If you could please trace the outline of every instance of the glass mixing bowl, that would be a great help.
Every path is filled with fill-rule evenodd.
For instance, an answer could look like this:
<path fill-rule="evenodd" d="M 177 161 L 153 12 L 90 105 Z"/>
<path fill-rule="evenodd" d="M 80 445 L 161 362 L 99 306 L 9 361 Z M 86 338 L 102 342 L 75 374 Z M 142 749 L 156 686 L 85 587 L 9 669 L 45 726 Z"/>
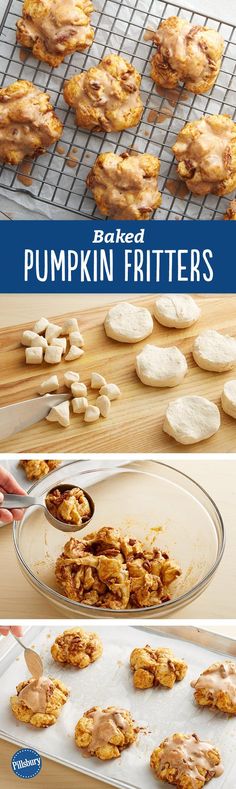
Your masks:
<path fill-rule="evenodd" d="M 104 462 L 102 469 L 94 460 L 87 464 L 89 469 L 81 471 L 81 462 L 75 461 L 55 470 L 32 486 L 29 492 L 43 500 L 49 489 L 63 482 L 71 482 L 88 491 L 95 503 L 95 513 L 88 526 L 77 535 L 81 537 L 104 526 L 112 526 L 120 529 L 131 537 L 136 537 L 169 553 L 170 557 L 180 565 L 183 574 L 171 585 L 171 600 L 160 605 L 136 609 L 114 610 L 89 606 L 69 599 L 62 594 L 54 574 L 55 561 L 60 554 L 66 541 L 77 534 L 62 533 L 51 526 L 40 509 L 27 510 L 21 522 L 13 524 L 14 544 L 22 572 L 28 581 L 57 608 L 58 616 L 97 618 L 113 617 L 118 618 L 165 617 L 182 608 L 202 593 L 216 572 L 224 551 L 224 528 L 221 515 L 214 502 L 201 486 L 181 472 L 163 463 L 147 460 L 119 465 Z M 42 618 L 44 613 L 42 600 Z"/>

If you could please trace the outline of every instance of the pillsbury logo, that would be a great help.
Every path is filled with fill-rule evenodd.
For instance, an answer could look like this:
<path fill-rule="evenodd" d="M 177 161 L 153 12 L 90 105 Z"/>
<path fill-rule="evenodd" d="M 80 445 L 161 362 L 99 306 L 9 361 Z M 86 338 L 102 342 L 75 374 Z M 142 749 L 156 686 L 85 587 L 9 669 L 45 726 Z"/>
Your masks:
<path fill-rule="evenodd" d="M 13 756 L 11 762 L 11 766 L 14 773 L 17 777 L 24 779 L 30 779 L 35 777 L 40 771 L 42 767 L 42 760 L 40 754 L 35 750 L 26 748 L 18 750 Z"/>

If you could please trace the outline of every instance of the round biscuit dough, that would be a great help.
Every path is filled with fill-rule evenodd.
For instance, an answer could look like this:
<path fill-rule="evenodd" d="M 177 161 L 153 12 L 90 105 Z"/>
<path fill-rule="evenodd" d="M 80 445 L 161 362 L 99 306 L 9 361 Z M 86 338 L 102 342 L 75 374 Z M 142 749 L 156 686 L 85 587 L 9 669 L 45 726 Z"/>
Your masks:
<path fill-rule="evenodd" d="M 236 362 L 236 341 L 232 336 L 224 335 L 214 330 L 208 330 L 197 336 L 194 342 L 192 351 L 194 359 L 198 366 L 206 370 L 220 372 L 230 370 Z"/>
<path fill-rule="evenodd" d="M 177 399 L 169 403 L 165 416 L 163 427 L 164 431 L 178 442 L 185 445 L 197 443 L 214 435 L 220 427 L 220 412 L 216 405 L 205 398 L 198 396 L 185 396 Z"/>
<path fill-rule="evenodd" d="M 157 321 L 164 326 L 172 328 L 187 328 L 196 322 L 199 318 L 201 314 L 201 309 L 190 295 L 184 295 L 174 294 L 172 295 L 162 295 L 155 301 L 154 310 L 154 315 Z"/>
<path fill-rule="evenodd" d="M 147 344 L 136 358 L 136 372 L 142 383 L 149 386 L 158 387 L 174 387 L 181 383 L 188 370 L 186 358 L 176 346 L 165 348 Z"/>
<path fill-rule="evenodd" d="M 110 309 L 107 314 L 105 319 L 104 326 L 107 336 L 119 342 L 130 343 L 135 343 L 144 339 L 152 333 L 153 329 L 153 320 L 149 310 L 143 307 L 138 307 L 127 302 L 121 302 Z"/>
<path fill-rule="evenodd" d="M 222 407 L 225 413 L 230 416 L 236 419 L 236 380 L 230 380 L 224 384 L 224 388 L 221 397 L 221 401 Z"/>

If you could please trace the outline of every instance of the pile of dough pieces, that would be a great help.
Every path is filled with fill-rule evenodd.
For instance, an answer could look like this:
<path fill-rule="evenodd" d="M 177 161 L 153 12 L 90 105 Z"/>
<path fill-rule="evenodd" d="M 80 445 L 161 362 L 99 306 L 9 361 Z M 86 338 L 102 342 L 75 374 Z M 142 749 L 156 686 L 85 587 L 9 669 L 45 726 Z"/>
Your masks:
<path fill-rule="evenodd" d="M 163 430 L 181 444 L 193 444 L 209 438 L 219 430 L 221 421 L 218 406 L 203 397 L 191 395 L 181 397 L 169 403 L 165 416 Z M 149 386 L 161 388 L 177 386 L 182 382 L 188 371 L 187 361 L 183 353 L 175 346 L 165 348 L 156 345 L 146 344 L 136 358 L 136 372 L 142 383 Z M 104 323 L 107 336 L 119 342 L 128 343 L 141 342 L 153 332 L 153 319 L 148 309 L 122 302 L 109 310 Z M 192 351 L 195 362 L 202 369 L 220 373 L 231 370 L 236 362 L 236 339 L 213 330 L 206 330 L 195 338 Z M 202 311 L 190 295 L 160 295 L 154 304 L 154 316 L 161 325 L 171 328 L 183 329 L 192 326 L 199 318 Z M 221 399 L 222 407 L 226 414 L 236 418 L 236 379 L 225 383 Z"/>
<path fill-rule="evenodd" d="M 25 354 L 26 364 L 40 364 L 44 361 L 50 364 L 59 364 L 64 354 L 64 361 L 70 362 L 80 358 L 84 353 L 84 339 L 79 329 L 77 318 L 67 318 L 62 326 L 50 322 L 42 316 L 35 324 L 32 331 L 27 330 L 22 333 L 21 344 L 26 346 Z M 81 382 L 79 373 L 72 371 L 64 372 L 63 383 L 71 392 L 72 397 L 71 401 L 73 413 L 78 414 L 84 414 L 84 422 L 91 423 L 97 421 L 100 416 L 108 418 L 111 406 L 111 402 L 119 397 L 121 393 L 119 387 L 113 383 L 108 383 L 100 373 L 92 372 L 90 380 L 90 386 L 92 390 L 98 390 L 99 394 L 96 400 L 96 405 L 89 404 L 87 397 L 87 386 Z M 57 422 L 62 426 L 67 428 L 70 424 L 70 398 L 51 409 L 46 419 L 51 422 Z M 41 382 L 37 393 L 44 396 L 58 390 L 60 384 L 57 375 L 54 374 Z M 66 354 L 68 339 L 70 347 Z"/>

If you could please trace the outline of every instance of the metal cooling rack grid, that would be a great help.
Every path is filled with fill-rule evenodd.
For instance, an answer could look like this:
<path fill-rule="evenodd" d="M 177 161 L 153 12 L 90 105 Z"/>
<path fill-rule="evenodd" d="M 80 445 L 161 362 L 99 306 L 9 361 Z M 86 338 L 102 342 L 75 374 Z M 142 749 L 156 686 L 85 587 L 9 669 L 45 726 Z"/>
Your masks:
<path fill-rule="evenodd" d="M 33 165 L 31 173 L 32 185 L 24 189 L 17 179 L 17 169 L 6 165 L 0 168 L 0 186 L 19 194 L 24 191 L 36 198 L 49 213 L 49 204 L 74 212 L 85 219 L 102 218 L 85 186 L 85 179 L 98 154 L 108 150 L 121 152 L 131 147 L 159 156 L 161 160 L 160 190 L 162 194 L 162 206 L 157 210 L 154 219 L 221 219 L 225 211 L 228 200 L 210 195 L 204 198 L 190 194 L 183 199 L 171 195 L 166 188 L 166 180 L 177 178 L 171 147 L 179 130 L 185 122 L 197 118 L 203 113 L 212 114 L 226 112 L 235 118 L 236 96 L 236 29 L 231 25 L 161 0 L 95 0 L 96 10 L 93 14 L 92 23 L 95 30 L 95 41 L 87 54 L 75 53 L 54 71 L 46 64 L 37 61 L 29 54 L 23 63 L 20 49 L 15 40 L 16 21 L 21 14 L 22 0 L 10 0 L 0 30 L 0 85 L 5 86 L 15 79 L 28 79 L 41 88 L 48 91 L 58 114 L 65 126 L 61 142 L 66 151 L 61 156 L 55 148 L 38 159 Z M 188 19 L 195 24 L 209 25 L 220 31 L 225 41 L 225 54 L 217 83 L 209 95 L 198 96 L 187 94 L 183 85 L 172 116 L 163 123 L 150 123 L 147 118 L 151 109 L 161 112 L 169 105 L 166 98 L 159 97 L 154 82 L 149 78 L 152 44 L 144 41 L 144 30 L 157 27 L 162 19 L 172 15 L 179 15 Z M 89 69 L 109 52 L 119 53 L 130 60 L 142 75 L 142 94 L 145 111 L 138 127 L 117 134 L 88 133 L 75 127 L 73 112 L 66 109 L 62 94 L 63 82 L 79 70 Z M 69 168 L 66 156 L 73 148 L 77 149 L 78 166 L 73 171 Z"/>

